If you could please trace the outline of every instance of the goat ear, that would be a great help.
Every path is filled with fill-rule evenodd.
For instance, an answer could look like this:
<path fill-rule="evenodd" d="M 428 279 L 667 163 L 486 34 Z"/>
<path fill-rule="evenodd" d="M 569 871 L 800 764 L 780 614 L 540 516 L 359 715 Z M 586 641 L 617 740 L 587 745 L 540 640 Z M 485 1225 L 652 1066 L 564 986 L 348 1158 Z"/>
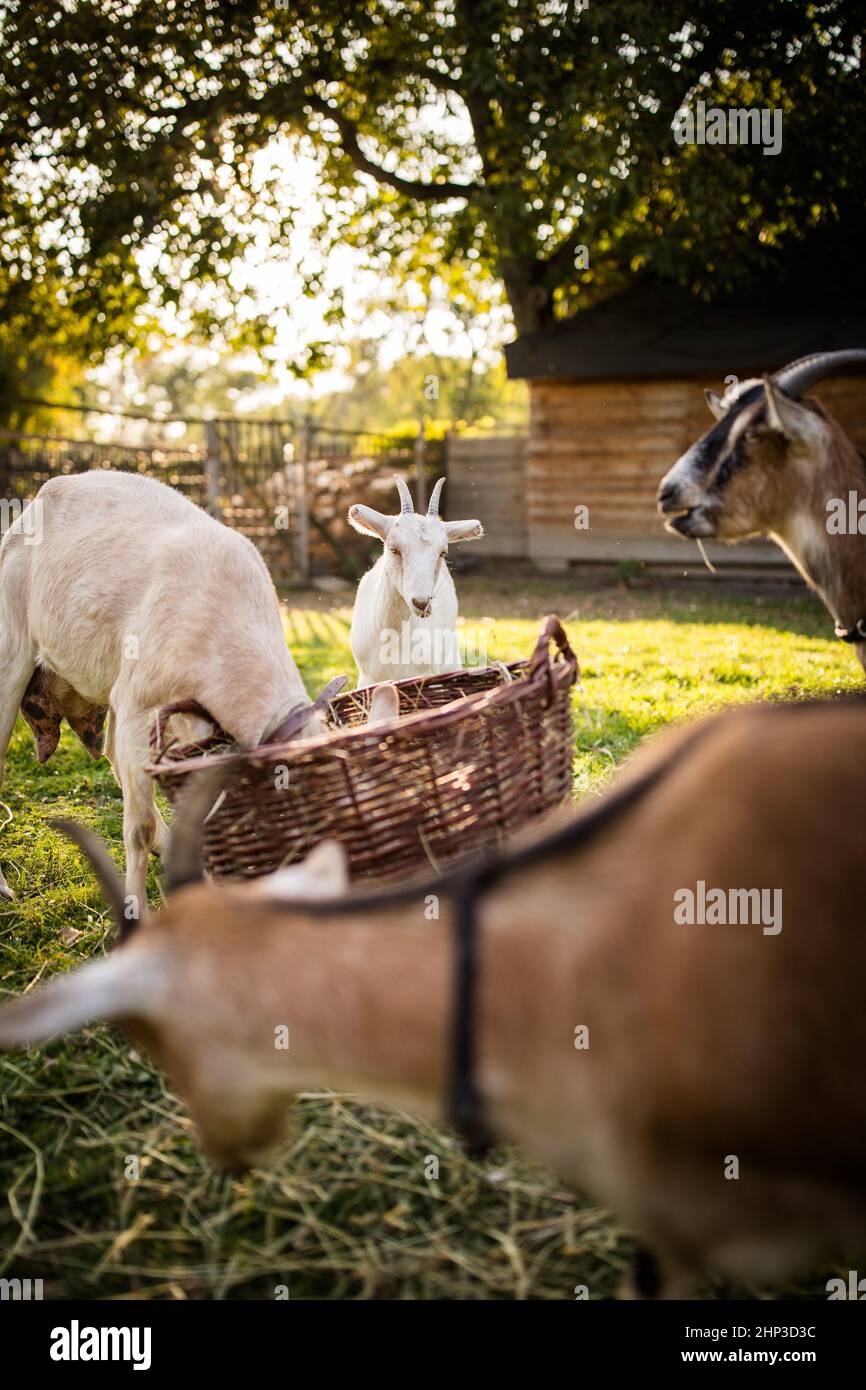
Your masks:
<path fill-rule="evenodd" d="M 393 518 L 360 504 L 355 504 L 349 508 L 348 519 L 353 528 L 363 534 L 385 540 L 391 525 Z"/>
<path fill-rule="evenodd" d="M 348 890 L 348 861 L 344 846 L 336 840 L 324 840 L 315 847 L 303 862 L 303 869 L 312 874 L 336 894 Z"/>
<path fill-rule="evenodd" d="M 764 378 L 764 385 L 767 409 L 767 421 L 770 428 L 789 439 L 800 438 L 806 431 L 806 427 L 811 423 L 809 412 L 775 386 L 769 378 Z"/>
<path fill-rule="evenodd" d="M 449 543 L 454 543 L 481 538 L 484 534 L 483 527 L 478 519 L 448 521 L 444 523 Z"/>
<path fill-rule="evenodd" d="M 384 683 L 375 688 L 372 695 L 367 722 L 368 726 L 374 725 L 399 717 L 399 695 L 395 686 L 390 683 Z"/>
<path fill-rule="evenodd" d="M 723 397 L 716 391 L 706 387 L 704 394 L 708 405 L 711 412 L 718 421 L 726 414 L 727 410 Z"/>
<path fill-rule="evenodd" d="M 256 880 L 250 886 L 250 891 L 257 897 L 262 897 L 275 902 L 300 903 L 309 900 L 341 896 L 348 891 L 349 881 L 347 856 L 343 845 L 333 840 L 326 840 L 317 845 L 304 860 Z"/>
<path fill-rule="evenodd" d="M 87 1022 L 144 1016 L 144 995 L 150 989 L 155 997 L 158 993 L 151 969 L 142 970 L 141 955 L 136 951 L 131 957 L 128 949 L 103 960 L 89 963 L 0 1008 L 0 1048 L 27 1047 L 79 1029 Z"/>

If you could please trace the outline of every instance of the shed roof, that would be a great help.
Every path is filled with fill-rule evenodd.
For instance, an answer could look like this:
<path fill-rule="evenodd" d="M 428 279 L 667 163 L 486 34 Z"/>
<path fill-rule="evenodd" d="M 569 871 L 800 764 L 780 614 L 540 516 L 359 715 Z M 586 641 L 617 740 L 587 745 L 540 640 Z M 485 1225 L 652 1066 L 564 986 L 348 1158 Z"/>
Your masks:
<path fill-rule="evenodd" d="M 729 373 L 741 376 L 773 370 L 798 357 L 814 351 L 866 346 L 866 308 L 861 302 L 842 307 L 769 306 L 740 300 L 709 304 L 673 285 L 639 284 L 606 299 L 545 333 L 522 336 L 505 348 L 509 378 L 587 381 L 632 378 L 683 377 L 722 378 Z"/>

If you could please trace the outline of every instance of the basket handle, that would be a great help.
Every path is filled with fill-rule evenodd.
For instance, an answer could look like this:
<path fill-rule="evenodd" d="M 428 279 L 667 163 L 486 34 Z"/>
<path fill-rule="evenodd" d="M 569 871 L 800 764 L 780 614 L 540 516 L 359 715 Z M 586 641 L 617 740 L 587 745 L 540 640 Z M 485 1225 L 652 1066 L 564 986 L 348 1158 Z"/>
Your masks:
<path fill-rule="evenodd" d="M 563 660 L 574 669 L 574 680 L 578 680 L 580 676 L 578 660 L 570 644 L 566 633 L 557 615 L 548 615 L 543 624 L 527 673 L 530 677 L 536 674 L 539 669 L 544 667 L 550 676 L 552 665 L 549 656 L 550 643 L 555 643 Z"/>
<path fill-rule="evenodd" d="M 219 730 L 219 726 L 208 711 L 196 700 L 175 701 L 160 708 L 150 730 L 150 742 L 151 748 L 158 756 L 164 749 L 165 733 L 168 721 L 173 715 L 182 713 L 195 715 L 201 717 L 214 725 L 215 729 Z"/>

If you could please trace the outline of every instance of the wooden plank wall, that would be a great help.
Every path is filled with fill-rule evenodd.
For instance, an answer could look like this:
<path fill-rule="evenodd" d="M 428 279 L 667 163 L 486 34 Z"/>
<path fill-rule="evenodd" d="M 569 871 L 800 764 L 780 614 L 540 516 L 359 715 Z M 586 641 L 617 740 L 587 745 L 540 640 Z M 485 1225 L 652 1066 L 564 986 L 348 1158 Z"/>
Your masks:
<path fill-rule="evenodd" d="M 528 535 L 526 511 L 526 475 L 527 435 L 501 435 L 465 436 L 452 433 L 447 440 L 447 481 L 444 499 L 446 516 L 450 519 L 478 517 L 484 526 L 485 534 L 481 540 L 472 542 L 471 554 L 525 559 L 528 552 Z"/>
<path fill-rule="evenodd" d="M 542 567 L 562 567 L 567 561 L 638 560 L 677 564 L 686 563 L 685 543 L 664 533 L 654 504 L 658 483 L 669 467 L 713 423 L 699 381 L 675 380 L 590 383 L 532 382 L 527 478 L 528 555 Z M 860 377 L 828 383 L 815 392 L 862 448 L 866 449 L 866 382 Z M 770 542 L 748 542 L 736 547 L 708 545 L 713 562 L 723 567 L 768 566 L 777 571 L 791 567 L 780 550 Z M 589 508 L 589 530 L 577 530 L 573 522 L 578 504 Z M 723 382 L 705 382 L 723 390 Z"/>
<path fill-rule="evenodd" d="M 859 376 L 840 379 L 824 383 L 812 393 L 836 418 L 862 452 L 866 453 L 866 378 Z"/>

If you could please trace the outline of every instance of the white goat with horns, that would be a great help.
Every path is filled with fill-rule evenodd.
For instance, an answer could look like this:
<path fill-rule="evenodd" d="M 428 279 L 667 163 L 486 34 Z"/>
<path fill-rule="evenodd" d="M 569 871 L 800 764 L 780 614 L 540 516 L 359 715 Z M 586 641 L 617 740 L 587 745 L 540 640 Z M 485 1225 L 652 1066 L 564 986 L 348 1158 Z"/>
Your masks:
<path fill-rule="evenodd" d="M 456 630 L 458 607 L 456 590 L 445 561 L 449 544 L 482 537 L 483 529 L 479 520 L 442 521 L 437 512 L 445 479 L 437 480 L 425 515 L 416 514 L 406 481 L 395 477 L 402 505 L 398 516 L 389 516 L 363 505 L 352 505 L 347 519 L 357 531 L 384 541 L 384 552 L 359 583 L 349 640 L 358 669 L 358 686 L 456 670 L 461 666 Z"/>

